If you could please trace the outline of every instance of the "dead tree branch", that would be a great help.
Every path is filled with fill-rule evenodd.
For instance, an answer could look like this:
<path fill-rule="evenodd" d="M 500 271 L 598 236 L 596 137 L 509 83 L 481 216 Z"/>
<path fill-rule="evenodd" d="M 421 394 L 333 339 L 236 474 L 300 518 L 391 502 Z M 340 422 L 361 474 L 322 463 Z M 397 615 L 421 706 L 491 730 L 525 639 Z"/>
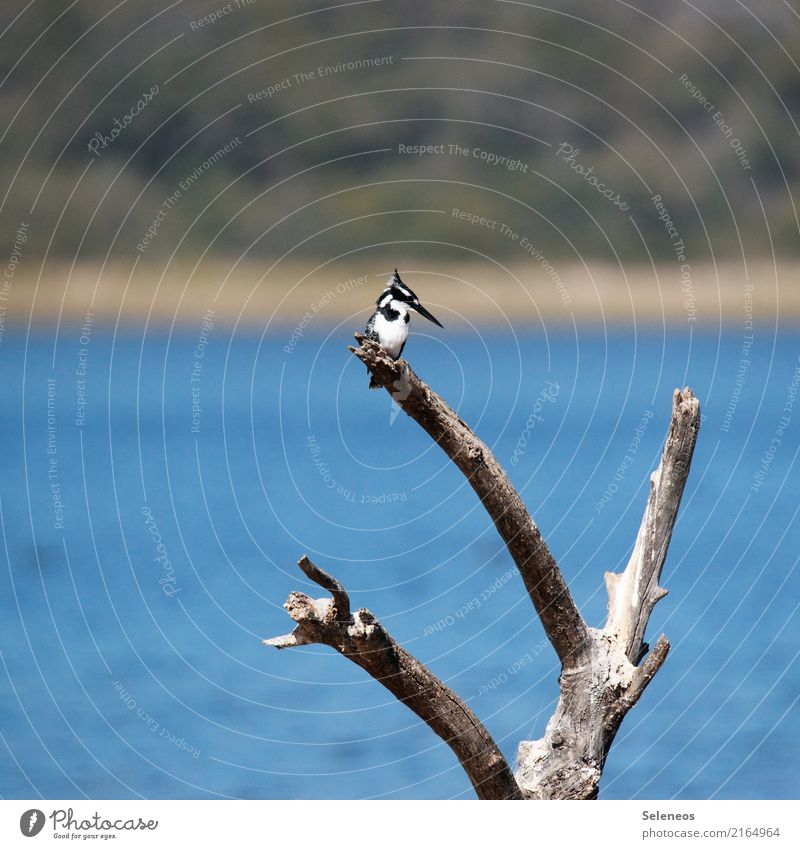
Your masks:
<path fill-rule="evenodd" d="M 297 625 L 292 634 L 264 641 L 278 648 L 313 643 L 328 644 L 368 672 L 419 715 L 455 752 L 481 799 L 595 799 L 607 754 L 625 714 L 634 706 L 668 655 L 669 643 L 662 634 L 650 654 L 643 638 L 654 606 L 667 592 L 658 585 L 690 466 L 700 423 L 700 404 L 690 390 L 675 391 L 670 426 L 658 469 L 651 476 L 650 493 L 632 556 L 623 574 L 606 573 L 609 602 L 608 618 L 603 630 L 588 627 L 577 609 L 557 565 L 521 499 L 489 449 L 439 396 L 417 377 L 405 360 L 392 360 L 381 347 L 356 335 L 360 348 L 351 350 L 408 415 L 421 425 L 465 475 L 494 522 L 518 568 L 547 635 L 562 661 L 559 702 L 541 740 L 520 743 L 516 781 L 496 744 L 467 706 L 446 686 L 392 639 L 370 612 L 363 609 L 352 615 L 348 595 L 340 583 L 304 558 L 298 564 L 308 577 L 332 593 L 332 597 L 314 601 L 302 593 L 292 592 L 285 606 Z"/>
<path fill-rule="evenodd" d="M 669 643 L 662 634 L 640 667 L 636 665 L 648 650 L 643 638 L 653 607 L 667 593 L 658 584 L 688 473 L 700 424 L 699 401 L 688 388 L 674 393 L 672 416 L 659 467 L 651 476 L 650 493 L 632 556 L 623 574 L 605 573 L 609 597 L 609 615 L 603 630 L 590 629 L 592 644 L 589 662 L 581 669 L 561 672 L 559 703 L 542 739 L 519 744 L 517 781 L 527 798 L 582 799 L 595 798 L 606 756 L 624 716 L 637 701 L 668 655 Z"/>
<path fill-rule="evenodd" d="M 349 598 L 343 586 L 304 556 L 297 564 L 308 578 L 333 593 L 333 597 L 315 600 L 299 592 L 292 592 L 285 605 L 290 617 L 298 624 L 291 634 L 263 641 L 279 649 L 313 643 L 327 644 L 365 670 L 426 722 L 454 751 L 480 799 L 521 799 L 522 795 L 507 762 L 489 733 L 463 701 L 439 679 L 397 643 L 369 611 L 364 608 L 351 614 Z"/>
<path fill-rule="evenodd" d="M 672 417 L 660 465 L 651 477 L 649 497 L 630 561 L 622 574 L 608 572 L 605 577 L 609 596 L 609 611 L 605 629 L 617 636 L 631 662 L 636 662 L 642 650 L 645 630 L 655 604 L 668 593 L 658 585 L 690 466 L 700 422 L 699 403 L 689 389 L 674 392 Z"/>
<path fill-rule="evenodd" d="M 356 334 L 360 347 L 351 351 L 366 364 L 376 381 L 388 390 L 400 407 L 421 425 L 464 474 L 492 519 L 517 566 L 547 635 L 565 667 L 579 665 L 590 643 L 587 627 L 573 600 L 557 565 L 521 498 L 490 450 L 440 397 L 418 378 L 405 360 L 393 360 L 379 345 Z"/>

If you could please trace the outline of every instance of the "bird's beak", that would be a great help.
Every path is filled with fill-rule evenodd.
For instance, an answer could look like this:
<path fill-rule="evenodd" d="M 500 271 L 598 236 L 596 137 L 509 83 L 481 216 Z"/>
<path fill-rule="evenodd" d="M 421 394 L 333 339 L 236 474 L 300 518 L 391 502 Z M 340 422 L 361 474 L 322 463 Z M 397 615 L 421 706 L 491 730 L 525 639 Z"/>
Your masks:
<path fill-rule="evenodd" d="M 413 303 L 413 302 L 408 305 L 432 322 L 440 327 L 444 327 L 425 307 L 418 303 Z"/>

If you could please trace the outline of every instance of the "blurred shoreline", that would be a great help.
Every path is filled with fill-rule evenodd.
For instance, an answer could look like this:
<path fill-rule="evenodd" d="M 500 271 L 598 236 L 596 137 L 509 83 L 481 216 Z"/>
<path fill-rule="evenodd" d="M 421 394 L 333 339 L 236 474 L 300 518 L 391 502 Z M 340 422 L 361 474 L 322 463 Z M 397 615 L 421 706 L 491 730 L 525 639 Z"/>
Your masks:
<path fill-rule="evenodd" d="M 476 324 L 486 326 L 571 324 L 596 325 L 630 323 L 715 326 L 722 324 L 770 324 L 800 317 L 800 267 L 791 261 L 759 261 L 747 265 L 724 263 L 692 267 L 689 277 L 675 263 L 653 266 L 561 265 L 548 271 L 528 265 L 441 266 L 410 261 L 400 268 L 401 275 L 449 329 Z M 41 273 L 27 257 L 26 269 L 19 268 L 0 308 L 1 326 L 80 324 L 88 317 L 96 326 L 153 324 L 195 327 L 210 317 L 214 324 L 292 327 L 330 326 L 351 322 L 356 328 L 366 318 L 391 269 L 374 262 L 280 265 L 270 270 L 270 262 L 233 265 L 209 262 L 200 267 L 134 265 L 132 269 L 115 265 L 47 266 Z"/>

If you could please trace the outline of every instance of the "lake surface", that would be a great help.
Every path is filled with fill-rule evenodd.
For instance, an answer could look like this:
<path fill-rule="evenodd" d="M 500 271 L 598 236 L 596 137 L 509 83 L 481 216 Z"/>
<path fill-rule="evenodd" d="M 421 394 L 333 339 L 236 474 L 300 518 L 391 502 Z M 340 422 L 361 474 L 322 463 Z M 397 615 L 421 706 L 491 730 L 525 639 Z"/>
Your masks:
<path fill-rule="evenodd" d="M 277 653 L 260 640 L 292 630 L 282 604 L 292 589 L 313 590 L 294 564 L 304 552 L 347 585 L 354 605 L 368 607 L 402 643 L 467 700 L 512 762 L 519 740 L 541 736 L 557 695 L 558 666 L 507 552 L 461 474 L 384 392 L 368 392 L 366 370 L 347 351 L 349 327 L 260 333 L 217 326 L 172 332 L 67 326 L 59 329 L 7 327 L 0 346 L 3 448 L 0 488 L 3 547 L 0 574 L 0 794 L 4 797 L 472 798 L 470 785 L 447 746 L 378 684 L 332 650 L 314 645 Z M 674 646 L 667 662 L 624 723 L 610 754 L 601 789 L 602 798 L 787 798 L 800 792 L 798 719 L 800 595 L 798 509 L 800 334 L 758 327 L 741 366 L 745 329 L 701 330 L 690 326 L 479 334 L 474 330 L 413 336 L 406 352 L 418 373 L 457 408 L 504 464 L 539 524 L 589 624 L 602 625 L 605 609 L 604 570 L 621 568 L 629 556 L 666 430 L 674 386 L 689 384 L 702 401 L 705 419 L 662 581 L 670 595 L 656 607 L 647 637 L 665 632 Z"/>

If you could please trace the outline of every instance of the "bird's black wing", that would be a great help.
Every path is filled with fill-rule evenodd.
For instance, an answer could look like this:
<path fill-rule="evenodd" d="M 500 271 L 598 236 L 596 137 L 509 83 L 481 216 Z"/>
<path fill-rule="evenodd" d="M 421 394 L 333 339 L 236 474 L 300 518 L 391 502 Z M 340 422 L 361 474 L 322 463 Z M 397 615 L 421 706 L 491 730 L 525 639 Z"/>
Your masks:
<path fill-rule="evenodd" d="M 380 341 L 377 333 L 375 329 L 375 323 L 377 312 L 375 312 L 370 317 L 365 327 L 364 336 L 365 338 L 379 343 Z"/>
<path fill-rule="evenodd" d="M 380 340 L 377 332 L 375 329 L 375 322 L 377 314 L 377 311 L 371 315 L 365 327 L 364 336 L 367 339 L 376 342 L 380 344 Z M 370 380 L 369 389 L 375 389 L 380 388 L 372 375 Z M 370 369 L 366 366 L 368 373 Z"/>

